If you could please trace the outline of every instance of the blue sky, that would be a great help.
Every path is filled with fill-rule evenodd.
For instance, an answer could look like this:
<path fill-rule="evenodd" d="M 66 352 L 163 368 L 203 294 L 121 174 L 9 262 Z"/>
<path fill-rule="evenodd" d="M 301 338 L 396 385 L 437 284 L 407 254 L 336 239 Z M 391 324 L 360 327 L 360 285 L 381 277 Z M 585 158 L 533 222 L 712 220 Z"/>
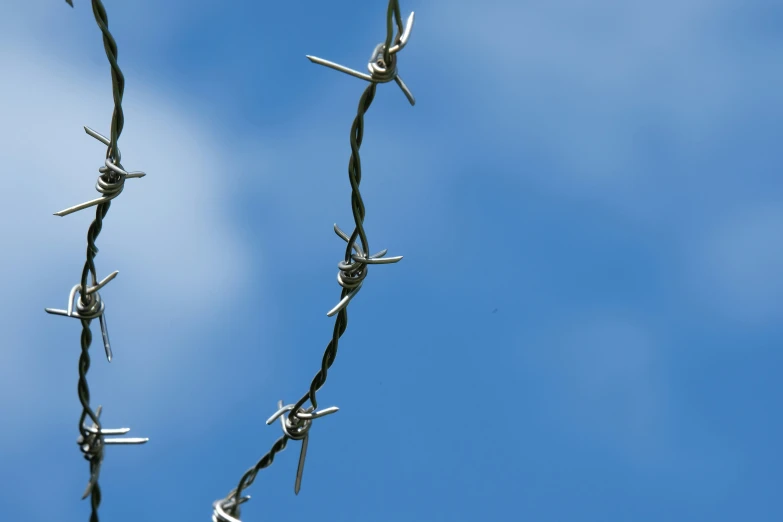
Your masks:
<path fill-rule="evenodd" d="M 374 267 L 349 310 L 349 326 L 319 402 L 341 410 L 314 425 L 301 494 L 292 493 L 299 443 L 291 444 L 255 482 L 242 521 L 280 519 L 477 521 L 505 518 L 536 521 L 781 520 L 781 365 L 783 361 L 783 187 L 779 141 L 783 131 L 783 6 L 767 1 L 432 1 L 401 4 L 417 16 L 410 43 L 399 56 L 400 73 L 418 100 L 412 109 L 395 85 L 381 85 L 366 121 L 362 185 L 371 250 L 406 256 L 398 265 Z M 384 33 L 385 2 L 131 2 L 105 1 L 126 81 L 123 165 L 149 175 L 129 182 L 111 208 L 98 241 L 98 274 L 121 273 L 103 292 L 116 359 L 109 366 L 96 343 L 89 378 L 94 405 L 104 405 L 103 423 L 152 438 L 145 447 L 109 448 L 102 470 L 102 521 L 210 520 L 212 501 L 223 497 L 280 435 L 279 427 L 263 425 L 280 400 L 298 400 L 317 370 L 334 322 L 325 315 L 340 295 L 335 276 L 345 245 L 331 231 L 332 223 L 351 229 L 348 134 L 364 82 L 307 62 L 309 53 L 361 70 Z M 89 3 L 31 0 L 4 6 L 0 24 L 0 161 L 6 171 L 0 199 L 5 297 L 0 305 L 0 406 L 6 425 L 0 432 L 0 503 L 8 520 L 87 520 L 90 504 L 78 501 L 89 475 L 77 447 L 79 323 L 44 314 L 43 307 L 65 307 L 68 292 L 80 277 L 90 211 L 57 219 L 51 213 L 91 198 L 105 149 L 81 131 L 84 124 L 108 134 L 112 106 L 109 68 Z"/>

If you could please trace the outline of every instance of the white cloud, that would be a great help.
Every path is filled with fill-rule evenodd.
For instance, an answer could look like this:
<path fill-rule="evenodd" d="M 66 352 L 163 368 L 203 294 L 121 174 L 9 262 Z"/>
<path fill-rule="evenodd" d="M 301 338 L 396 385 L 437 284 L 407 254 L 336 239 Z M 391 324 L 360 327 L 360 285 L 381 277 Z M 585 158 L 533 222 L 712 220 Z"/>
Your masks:
<path fill-rule="evenodd" d="M 694 272 L 686 271 L 702 303 L 719 296 L 725 314 L 761 320 L 779 309 L 780 279 L 770 267 L 780 263 L 780 251 L 774 238 L 779 231 L 778 216 L 762 207 L 783 197 L 768 165 L 778 164 L 774 138 L 783 102 L 783 74 L 770 64 L 780 61 L 780 43 L 764 30 L 765 2 L 697 1 L 693 2 L 591 1 L 515 2 L 494 0 L 480 3 L 438 2 L 428 5 L 421 18 L 433 35 L 446 71 L 460 78 L 452 86 L 474 101 L 463 106 L 474 127 L 496 129 L 486 143 L 497 155 L 513 151 L 514 166 L 521 156 L 525 160 L 506 174 L 512 179 L 541 184 L 559 197 L 591 201 L 614 212 L 622 222 L 640 229 L 640 239 L 658 247 L 662 256 L 671 258 L 684 243 Z M 725 224 L 722 215 L 727 207 L 745 206 L 749 217 Z"/>
<path fill-rule="evenodd" d="M 728 318 L 753 324 L 773 323 L 783 318 L 783 253 L 780 239 L 783 235 L 783 212 L 779 204 L 749 206 L 720 217 L 697 243 L 686 249 L 687 275 L 686 287 L 698 290 L 698 306 L 716 309 Z"/>
<path fill-rule="evenodd" d="M 192 381 L 182 387 L 196 386 L 195 396 L 209 393 L 209 387 L 197 387 L 221 346 L 191 357 L 192 341 L 228 315 L 236 297 L 246 284 L 259 285 L 260 261 L 253 258 L 231 222 L 229 187 L 238 178 L 228 154 L 219 147 L 207 122 L 172 108 L 175 104 L 129 79 L 125 95 L 126 121 L 120 144 L 126 169 L 146 171 L 146 178 L 127 180 L 123 193 L 113 202 L 97 242 L 100 251 L 96 260 L 99 278 L 119 269 L 120 275 L 101 292 L 107 304 L 107 317 L 117 360 L 105 371 L 97 320 L 94 324 L 92 384 L 99 389 L 111 379 L 110 389 L 93 394 L 95 403 L 108 403 L 106 416 L 126 424 L 140 410 L 166 415 L 154 398 L 168 389 L 177 394 L 176 380 Z M 4 170 L 0 204 L 4 246 L 0 266 L 6 276 L 1 311 L 4 342 L 0 348 L 0 409 L 8 413 L 37 409 L 58 416 L 62 405 L 74 411 L 79 329 L 77 320 L 45 315 L 43 307 L 65 308 L 69 290 L 79 279 L 85 256 L 86 234 L 94 209 L 63 217 L 52 216 L 53 212 L 96 197 L 94 186 L 106 148 L 85 134 L 80 126 L 87 125 L 107 135 L 113 105 L 108 66 L 98 71 L 71 67 L 31 51 L 21 41 L 17 47 L 0 46 L 0 115 L 0 164 Z M 196 401 L 181 401 L 178 411 L 201 408 Z M 8 433 L 4 437 L 26 437 L 26 433 Z M 52 389 L 67 389 L 69 394 L 51 393 Z"/>
<path fill-rule="evenodd" d="M 769 65 L 774 47 L 764 45 L 764 38 L 750 31 L 741 48 L 736 45 L 747 25 L 732 2 L 640 2 L 596 1 L 512 2 L 495 0 L 481 3 L 438 2 L 426 7 L 421 20 L 433 20 L 426 28 L 433 33 L 441 70 L 449 75 L 452 88 L 470 96 L 463 108 L 474 126 L 496 128 L 488 144 L 531 157 L 543 158 L 550 167 L 544 176 L 523 166 L 510 175 L 545 184 L 556 191 L 593 197 L 629 213 L 659 220 L 678 185 L 708 176 L 734 176 L 733 172 L 717 169 L 705 160 L 743 125 L 741 119 L 749 109 L 767 105 L 769 111 L 780 105 L 783 75 Z M 755 58 L 750 61 L 742 54 L 752 48 Z M 755 11 L 749 3 L 742 13 Z M 746 94 L 752 85 L 753 98 Z"/>

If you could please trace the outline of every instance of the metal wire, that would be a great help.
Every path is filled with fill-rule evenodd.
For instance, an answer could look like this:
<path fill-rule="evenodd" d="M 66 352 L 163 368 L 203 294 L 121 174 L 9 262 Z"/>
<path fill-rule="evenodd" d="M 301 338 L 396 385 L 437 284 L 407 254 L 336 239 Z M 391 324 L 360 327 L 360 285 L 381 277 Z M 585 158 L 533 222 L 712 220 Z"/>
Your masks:
<path fill-rule="evenodd" d="M 148 442 L 147 438 L 108 438 L 104 435 L 123 435 L 129 432 L 129 428 L 103 429 L 100 422 L 101 405 L 94 412 L 90 405 L 90 393 L 87 376 L 91 363 L 89 350 L 92 343 L 91 320 L 99 318 L 107 360 L 111 362 L 112 354 L 105 314 L 105 306 L 98 291 L 117 275 L 117 270 L 98 283 L 94 259 L 99 251 L 96 242 L 113 199 L 121 193 L 126 179 L 144 177 L 144 172 L 126 172 L 122 166 L 118 141 L 124 125 L 124 116 L 121 105 L 125 84 L 124 77 L 117 62 L 117 45 L 108 28 L 108 17 L 101 0 L 92 0 L 92 8 L 95 19 L 102 33 L 105 52 L 111 66 L 114 109 L 112 117 L 110 139 L 85 126 L 86 133 L 107 146 L 106 158 L 103 166 L 99 168 L 100 175 L 95 186 L 101 197 L 56 213 L 54 215 L 63 216 L 97 205 L 95 218 L 88 229 L 86 259 L 79 284 L 72 288 L 66 310 L 46 308 L 46 312 L 79 319 L 82 325 L 81 342 L 81 352 L 78 364 L 78 380 L 77 391 L 82 410 L 79 420 L 80 437 L 76 440 L 85 458 L 90 464 L 90 478 L 82 498 L 90 496 L 91 510 L 90 522 L 98 522 L 98 509 L 101 502 L 101 490 L 98 482 L 105 444 L 142 444 Z M 84 425 L 88 418 L 92 421 L 92 426 Z M 91 276 L 92 285 L 88 286 L 88 276 Z M 69 5 L 73 6 L 72 0 L 65 0 Z"/>
<path fill-rule="evenodd" d="M 300 489 L 310 429 L 314 419 L 337 412 L 336 406 L 319 410 L 316 394 L 326 382 L 329 370 L 336 358 L 339 340 L 347 328 L 348 320 L 347 306 L 360 290 L 368 272 L 368 265 L 397 263 L 403 256 L 385 257 L 387 250 L 369 256 L 369 242 L 364 227 L 365 205 L 360 192 L 360 185 L 362 177 L 360 150 L 364 134 L 364 118 L 374 99 L 378 83 L 394 81 L 401 87 L 412 106 L 416 101 L 397 73 L 396 55 L 406 44 L 412 29 L 414 17 L 412 12 L 403 27 L 398 0 L 389 0 L 387 12 L 387 33 L 385 41 L 375 47 L 368 64 L 369 76 L 338 64 L 312 56 L 306 57 L 314 62 L 371 82 L 360 97 L 357 113 L 352 125 L 350 135 L 351 154 L 348 166 L 349 181 L 352 189 L 351 205 L 355 228 L 349 237 L 335 223 L 334 232 L 347 243 L 344 259 L 338 263 L 338 283 L 342 288 L 339 303 L 326 314 L 336 317 L 332 337 L 325 350 L 319 370 L 311 382 L 308 391 L 294 404 L 283 406 L 283 401 L 278 402 L 278 411 L 267 420 L 267 424 L 280 420 L 284 434 L 257 463 L 243 474 L 237 486 L 224 498 L 213 503 L 212 522 L 240 522 L 240 506 L 251 498 L 242 494 L 254 483 L 259 472 L 273 463 L 276 454 L 284 450 L 289 439 L 302 441 L 295 485 L 295 494 Z M 393 29 L 395 25 L 397 30 L 395 37 Z M 309 400 L 310 406 L 304 407 Z"/>

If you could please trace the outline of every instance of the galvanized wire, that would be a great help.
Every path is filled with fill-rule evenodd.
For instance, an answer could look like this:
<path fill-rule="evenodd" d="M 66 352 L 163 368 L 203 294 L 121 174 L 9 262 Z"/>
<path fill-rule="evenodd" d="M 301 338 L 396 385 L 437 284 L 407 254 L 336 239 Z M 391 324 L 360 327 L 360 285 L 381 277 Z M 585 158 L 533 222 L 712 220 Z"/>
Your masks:
<path fill-rule="evenodd" d="M 348 166 L 348 175 L 352 190 L 351 205 L 355 228 L 349 237 L 335 223 L 334 232 L 347 243 L 344 259 L 338 265 L 338 283 L 341 287 L 340 302 L 326 315 L 336 317 L 332 337 L 325 350 L 321 362 L 321 367 L 312 380 L 308 390 L 296 403 L 284 406 L 282 400 L 278 404 L 278 411 L 267 420 L 267 425 L 279 418 L 284 433 L 255 465 L 243 474 L 237 486 L 224 498 L 213 503 L 212 522 L 240 522 L 240 506 L 251 498 L 242 494 L 254 483 L 259 472 L 273 463 L 276 454 L 284 450 L 289 440 L 301 440 L 302 444 L 294 489 L 297 495 L 300 489 L 310 427 L 314 419 L 336 412 L 336 406 L 319 410 L 316 394 L 326 382 L 329 370 L 336 358 L 339 340 L 347 328 L 348 322 L 347 306 L 361 288 L 368 272 L 368 265 L 397 263 L 403 256 L 385 257 L 386 250 L 370 256 L 369 241 L 364 226 L 366 210 L 360 190 L 362 175 L 360 149 L 364 135 L 364 118 L 374 99 L 378 83 L 394 81 L 399 85 L 412 105 L 416 101 L 397 73 L 396 55 L 406 44 L 413 25 L 413 12 L 403 26 L 398 0 L 389 0 L 387 12 L 387 34 L 384 42 L 376 46 L 368 64 L 369 76 L 321 58 L 307 56 L 311 61 L 371 82 L 360 96 L 357 113 L 351 127 L 350 138 L 351 155 Z M 395 25 L 397 30 L 395 37 L 393 29 Z"/>
<path fill-rule="evenodd" d="M 91 511 L 90 522 L 98 522 L 97 512 L 101 502 L 101 490 L 98 482 L 103 455 L 104 446 L 108 444 L 141 444 L 147 442 L 147 438 L 106 438 L 105 435 L 125 435 L 129 428 L 103 429 L 99 419 L 101 411 L 100 405 L 94 412 L 90 405 L 90 393 L 87 376 L 91 363 L 89 350 L 92 344 L 91 321 L 96 318 L 100 320 L 103 342 L 107 360 L 111 363 L 112 355 L 105 315 L 105 306 L 98 291 L 117 275 L 116 271 L 99 282 L 95 265 L 95 258 L 99 251 L 96 242 L 113 199 L 121 193 L 126 179 L 145 176 L 143 172 L 126 172 L 122 166 L 118 141 L 124 125 L 124 116 L 121 104 L 125 85 L 125 80 L 117 61 L 117 45 L 108 28 L 108 17 L 101 0 L 92 0 L 92 8 L 95 19 L 102 33 L 105 52 L 111 66 L 112 85 L 114 102 L 110 138 L 105 137 L 85 126 L 85 132 L 108 147 L 104 166 L 99 168 L 100 175 L 96 184 L 96 190 L 102 194 L 100 198 L 58 212 L 54 215 L 64 216 L 96 205 L 96 215 L 88 230 L 87 239 L 86 259 L 79 284 L 72 288 L 66 310 L 45 309 L 49 313 L 80 319 L 82 327 L 80 342 L 81 350 L 78 365 L 79 376 L 77 390 L 82 409 L 79 421 L 79 437 L 77 442 L 85 458 L 90 463 L 90 478 L 82 499 L 90 495 Z M 92 427 L 84 424 L 89 417 Z M 66 0 L 69 5 L 73 7 L 72 0 Z M 93 283 L 88 287 L 88 276 Z M 80 297 L 75 301 L 76 293 Z"/>

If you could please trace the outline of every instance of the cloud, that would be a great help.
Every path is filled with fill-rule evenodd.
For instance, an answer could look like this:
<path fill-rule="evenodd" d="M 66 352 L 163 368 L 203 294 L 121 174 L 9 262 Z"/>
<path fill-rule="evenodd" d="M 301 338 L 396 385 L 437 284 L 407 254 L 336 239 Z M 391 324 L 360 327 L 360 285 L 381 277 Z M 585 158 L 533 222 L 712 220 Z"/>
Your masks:
<path fill-rule="evenodd" d="M 773 232 L 778 229 L 778 218 L 765 207 L 783 199 L 775 173 L 780 163 L 777 143 L 783 106 L 783 73 L 771 64 L 780 62 L 781 37 L 768 27 L 776 15 L 771 3 L 713 1 L 677 2 L 559 1 L 539 3 L 494 0 L 481 3 L 435 2 L 419 17 L 433 34 L 431 45 L 439 50 L 440 72 L 458 78 L 450 87 L 472 102 L 463 106 L 466 125 L 476 128 L 469 138 L 499 165 L 493 170 L 523 185 L 538 184 L 565 201 L 585 200 L 618 216 L 667 259 L 683 248 L 689 260 L 680 275 L 694 281 L 685 285 L 700 294 L 695 301 L 706 302 L 720 295 L 723 312 L 736 317 L 771 316 L 779 279 L 768 267 L 780 259 Z M 736 211 L 746 215 L 729 224 L 722 216 Z"/>
<path fill-rule="evenodd" d="M 758 130 L 750 121 L 766 111 L 780 112 L 783 74 L 768 65 L 779 52 L 770 42 L 769 32 L 756 31 L 754 20 L 764 16 L 759 4 L 747 3 L 740 9 L 732 2 L 620 2 L 601 0 L 594 2 L 559 1 L 543 3 L 492 1 L 479 4 L 464 2 L 434 3 L 421 18 L 428 21 L 441 73 L 451 76 L 449 86 L 471 102 L 463 106 L 467 124 L 477 129 L 469 138 L 493 149 L 496 157 L 511 153 L 526 160 L 508 176 L 542 184 L 557 192 L 596 200 L 630 215 L 651 221 L 666 219 L 673 200 L 682 209 L 690 204 L 680 187 L 705 178 L 734 178 L 736 173 L 716 159 L 736 138 Z M 487 134 L 482 130 L 491 127 L 497 131 Z M 748 61 L 749 52 L 759 58 Z"/>
<path fill-rule="evenodd" d="M 231 220 L 232 163 L 207 123 L 171 107 L 175 105 L 151 89 L 129 82 L 125 95 L 126 124 L 120 142 L 125 168 L 146 171 L 146 178 L 127 180 L 123 193 L 113 202 L 97 242 L 100 251 L 96 260 L 99 279 L 116 269 L 121 274 L 101 291 L 117 358 L 108 375 L 96 370 L 102 362 L 98 323 L 94 323 L 92 383 L 99 389 L 111 379 L 111 389 L 98 395 L 112 404 L 106 411 L 143 409 L 164 415 L 155 398 L 165 391 L 177 394 L 176 380 L 188 381 L 187 387 L 196 386 L 221 348 L 195 344 L 200 353 L 198 359 L 187 356 L 196 340 L 226 317 L 247 285 L 258 285 L 261 260 L 253 258 Z M 0 306 L 4 342 L 0 351 L 0 407 L 10 414 L 34 408 L 57 415 L 64 404 L 70 413 L 76 396 L 50 393 L 53 389 L 74 390 L 79 333 L 78 321 L 46 315 L 43 307 L 65 308 L 69 289 L 78 282 L 84 260 L 87 228 L 94 215 L 94 208 L 64 217 L 53 217 L 53 212 L 96 197 L 94 186 L 106 148 L 85 134 L 81 127 L 85 124 L 107 135 L 112 106 L 108 72 L 77 68 L 48 59 L 21 44 L 0 48 L 0 68 L 5 72 L 0 88 L 2 122 L 0 155 L 4 184 L 0 197 L 4 250 L 0 266 L 7 276 L 4 284 L 5 298 Z M 198 401 L 182 401 L 180 409 L 199 409 Z M 207 393 L 209 388 L 196 388 L 194 398 Z M 22 437 L 26 434 L 5 433 L 5 437 Z"/>
<path fill-rule="evenodd" d="M 714 309 L 728 318 L 752 324 L 773 324 L 783 319 L 783 251 L 779 239 L 783 234 L 783 212 L 778 204 L 760 204 L 745 207 L 721 216 L 700 239 L 697 244 L 685 249 L 687 279 L 686 286 L 699 292 L 698 306 Z"/>

